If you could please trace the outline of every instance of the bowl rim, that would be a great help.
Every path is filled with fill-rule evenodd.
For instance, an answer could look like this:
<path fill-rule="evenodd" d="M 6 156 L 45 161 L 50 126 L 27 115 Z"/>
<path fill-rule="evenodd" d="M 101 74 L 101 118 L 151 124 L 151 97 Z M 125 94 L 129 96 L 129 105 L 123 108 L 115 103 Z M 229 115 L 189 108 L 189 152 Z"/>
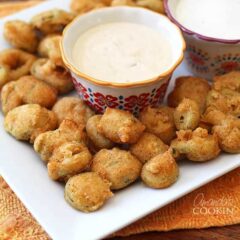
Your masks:
<path fill-rule="evenodd" d="M 64 45 L 63 41 L 67 31 L 70 29 L 73 24 L 79 20 L 83 15 L 78 16 L 70 23 L 66 26 L 64 30 L 62 35 L 62 39 L 60 42 L 60 49 L 64 64 L 68 67 L 68 69 L 78 76 L 83 78 L 89 82 L 90 82 L 96 85 L 111 87 L 120 87 L 124 88 L 129 87 L 137 87 L 145 85 L 149 85 L 161 80 L 172 74 L 173 71 L 180 65 L 183 60 L 184 56 L 184 52 L 186 48 L 186 44 L 183 36 L 181 31 L 175 24 L 170 21 L 168 17 L 162 14 L 159 14 L 151 10 L 143 8 L 137 7 L 121 6 L 117 6 L 119 7 L 104 7 L 84 14 L 84 15 L 89 14 L 93 14 L 100 11 L 110 11 L 118 8 L 119 9 L 132 9 L 150 12 L 153 14 L 159 15 L 162 17 L 166 18 L 167 21 L 176 29 L 182 43 L 182 47 L 180 56 L 179 57 L 175 62 L 167 71 L 163 72 L 157 76 L 150 79 L 140 81 L 132 82 L 121 83 L 115 82 L 110 82 L 96 79 L 80 71 L 70 63 L 67 58 L 64 51 Z"/>
<path fill-rule="evenodd" d="M 240 43 L 240 39 L 226 39 L 210 37 L 205 35 L 200 34 L 187 28 L 180 23 L 172 14 L 168 3 L 169 0 L 163 0 L 164 6 L 165 11 L 169 19 L 173 22 L 185 33 L 189 35 L 195 36 L 200 39 L 203 40 L 210 42 L 216 42 L 226 44 L 235 44 Z"/>

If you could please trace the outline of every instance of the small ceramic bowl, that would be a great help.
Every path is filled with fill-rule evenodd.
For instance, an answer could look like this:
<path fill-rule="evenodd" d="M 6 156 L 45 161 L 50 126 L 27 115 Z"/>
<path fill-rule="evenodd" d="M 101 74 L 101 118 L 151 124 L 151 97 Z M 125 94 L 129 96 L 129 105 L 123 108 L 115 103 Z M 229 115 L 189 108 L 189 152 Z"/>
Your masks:
<path fill-rule="evenodd" d="M 189 69 L 187 69 L 195 75 L 210 80 L 216 75 L 220 75 L 232 71 L 236 70 L 240 70 L 240 39 L 232 40 L 228 40 L 217 38 L 209 37 L 199 34 L 188 29 L 182 25 L 176 20 L 175 15 L 177 7 L 179 0 L 164 0 L 164 4 L 165 10 L 169 18 L 182 30 L 187 46 L 185 57 Z"/>
<path fill-rule="evenodd" d="M 170 78 L 174 70 L 183 61 L 183 53 L 185 49 L 185 42 L 178 27 L 173 24 L 167 17 L 142 8 L 126 7 L 110 7 L 108 8 L 102 8 L 77 17 L 70 25 L 65 28 L 61 45 L 61 50 L 64 63 L 70 71 L 72 76 L 73 82 L 78 93 L 83 100 L 95 110 L 100 113 L 104 112 L 105 108 L 108 107 L 127 110 L 137 114 L 144 108 L 151 104 L 155 106 L 161 103 L 165 95 Z M 171 66 L 164 72 L 153 78 L 142 81 L 127 83 L 122 83 L 108 82 L 103 79 L 95 79 L 78 70 L 72 58 L 72 52 L 74 44 L 79 36 L 88 29 L 97 25 L 112 22 L 122 22 L 120 21 L 142 24 L 162 32 L 168 39 L 171 45 L 173 58 Z"/>

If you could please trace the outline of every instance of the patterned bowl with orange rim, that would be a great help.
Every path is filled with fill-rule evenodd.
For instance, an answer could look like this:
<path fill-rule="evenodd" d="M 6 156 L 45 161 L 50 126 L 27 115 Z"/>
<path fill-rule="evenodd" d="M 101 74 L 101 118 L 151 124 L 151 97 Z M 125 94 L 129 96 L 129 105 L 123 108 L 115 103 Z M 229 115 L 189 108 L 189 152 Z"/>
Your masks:
<path fill-rule="evenodd" d="M 190 30 L 177 21 L 175 15 L 179 1 L 180 0 L 164 0 L 164 4 L 165 10 L 169 19 L 181 29 L 187 45 L 186 50 L 185 57 L 189 71 L 194 75 L 205 78 L 210 80 L 216 75 L 221 75 L 234 70 L 240 70 L 240 39 L 230 40 L 205 36 L 198 33 Z"/>
<path fill-rule="evenodd" d="M 76 90 L 81 98 L 98 113 L 103 113 L 106 107 L 116 108 L 130 111 L 137 115 L 142 109 L 150 105 L 155 106 L 159 105 L 162 101 L 164 97 L 172 74 L 178 65 L 182 62 L 185 48 L 185 42 L 182 36 L 180 29 L 167 18 L 166 16 L 158 14 L 152 11 L 141 8 L 129 7 L 111 7 L 107 8 L 102 8 L 77 17 L 74 21 L 65 28 L 61 45 L 61 51 L 64 63 L 71 73 Z M 79 70 L 74 63 L 72 56 L 73 47 L 80 34 L 97 25 L 112 22 L 122 22 L 125 21 L 145 25 L 157 30 L 161 29 L 171 46 L 172 62 L 170 67 L 156 77 L 142 81 L 123 83 L 109 82 L 91 77 Z"/>

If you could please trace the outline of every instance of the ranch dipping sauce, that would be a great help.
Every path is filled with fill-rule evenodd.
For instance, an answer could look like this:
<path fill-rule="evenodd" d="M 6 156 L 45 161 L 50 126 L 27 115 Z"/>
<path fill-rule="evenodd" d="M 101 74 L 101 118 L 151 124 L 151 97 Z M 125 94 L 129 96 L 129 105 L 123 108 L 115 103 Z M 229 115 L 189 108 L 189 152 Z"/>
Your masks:
<path fill-rule="evenodd" d="M 170 68 L 173 62 L 171 45 L 165 36 L 160 32 L 144 25 L 127 22 L 114 22 L 99 25 L 88 30 L 79 36 L 73 48 L 72 54 L 73 60 L 78 70 L 87 75 L 96 79 L 108 82 L 126 83 L 147 80 L 156 77 Z"/>
<path fill-rule="evenodd" d="M 177 0 L 172 2 L 177 5 L 173 8 L 175 9 L 173 13 L 174 17 L 179 23 L 188 29 L 195 32 L 205 36 L 222 39 L 231 40 L 240 39 L 240 0 Z"/>

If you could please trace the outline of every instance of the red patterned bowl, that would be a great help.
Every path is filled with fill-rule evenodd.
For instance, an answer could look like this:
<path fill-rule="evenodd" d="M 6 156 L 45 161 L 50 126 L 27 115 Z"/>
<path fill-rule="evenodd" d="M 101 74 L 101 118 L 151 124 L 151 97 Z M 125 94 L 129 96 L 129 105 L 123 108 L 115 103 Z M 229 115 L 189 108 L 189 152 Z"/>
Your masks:
<path fill-rule="evenodd" d="M 183 58 L 183 53 L 185 49 L 185 44 L 181 32 L 167 17 L 142 8 L 126 7 L 113 7 L 111 8 L 104 8 L 87 13 L 78 17 L 64 30 L 63 37 L 61 44 L 61 49 L 63 60 L 68 69 L 70 70 L 76 90 L 82 99 L 95 110 L 100 113 L 104 112 L 106 107 L 117 108 L 127 110 L 137 114 L 144 108 L 149 105 L 158 106 L 162 101 L 166 92 L 169 81 L 172 74 L 175 69 L 181 62 Z M 116 21 L 127 21 L 135 23 L 147 25 L 157 30 L 161 29 L 171 44 L 172 49 L 173 61 L 171 67 L 164 72 L 152 79 L 128 83 L 113 83 L 96 79 L 81 72 L 75 66 L 72 57 L 72 48 L 79 35 L 88 29 L 96 25 Z"/>
<path fill-rule="evenodd" d="M 205 78 L 210 80 L 216 75 L 221 75 L 228 72 L 236 70 L 240 70 L 240 39 L 233 40 L 229 40 L 205 36 L 198 33 L 190 30 L 185 27 L 175 18 L 175 14 L 179 0 L 164 0 L 164 4 L 165 10 L 169 18 L 182 30 L 187 46 L 185 57 L 186 61 L 188 64 L 188 70 L 197 76 Z"/>

